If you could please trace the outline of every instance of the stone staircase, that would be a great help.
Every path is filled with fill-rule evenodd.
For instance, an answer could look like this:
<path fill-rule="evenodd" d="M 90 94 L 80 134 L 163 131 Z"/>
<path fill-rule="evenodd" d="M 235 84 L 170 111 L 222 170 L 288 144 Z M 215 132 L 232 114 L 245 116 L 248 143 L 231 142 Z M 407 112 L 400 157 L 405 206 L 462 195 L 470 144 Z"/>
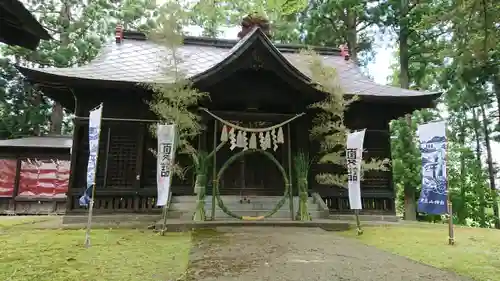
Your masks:
<path fill-rule="evenodd" d="M 221 197 L 226 207 L 237 215 L 255 217 L 264 215 L 273 209 L 278 201 L 280 200 L 281 196 L 257 196 L 249 197 L 250 202 L 244 201 L 240 203 L 241 196 L 223 195 Z M 168 217 L 185 220 L 191 220 L 193 214 L 196 206 L 196 196 L 174 196 L 171 200 Z M 323 205 L 313 197 L 308 197 L 308 204 L 309 212 L 313 219 L 328 218 L 328 210 L 325 210 Z M 269 219 L 279 219 L 284 220 L 291 219 L 288 199 L 283 206 Z M 216 201 L 215 219 L 226 220 L 234 219 L 222 211 L 219 207 Z M 207 217 L 212 217 L 212 196 L 206 196 L 205 203 L 205 210 Z M 298 211 L 299 201 L 298 196 L 294 196 L 294 213 Z"/>

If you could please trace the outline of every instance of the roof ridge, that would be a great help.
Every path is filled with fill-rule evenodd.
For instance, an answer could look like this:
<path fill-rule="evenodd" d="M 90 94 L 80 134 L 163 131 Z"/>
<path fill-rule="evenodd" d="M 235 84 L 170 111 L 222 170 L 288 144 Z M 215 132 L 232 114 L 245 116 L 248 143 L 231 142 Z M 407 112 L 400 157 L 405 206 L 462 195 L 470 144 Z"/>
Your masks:
<path fill-rule="evenodd" d="M 184 37 L 184 45 L 211 46 L 220 48 L 224 48 L 231 49 L 235 45 L 241 40 L 235 39 L 230 39 L 214 38 L 199 36 L 192 36 L 188 35 Z M 312 48 L 316 52 L 321 55 L 331 55 L 340 56 L 340 49 L 332 47 L 322 46 L 313 46 L 305 44 L 295 44 L 273 43 L 273 44 L 280 52 L 285 53 L 298 53 L 301 49 Z M 123 30 L 123 39 L 128 39 L 133 40 L 144 41 L 148 40 L 146 35 L 144 32 L 129 30 Z"/>

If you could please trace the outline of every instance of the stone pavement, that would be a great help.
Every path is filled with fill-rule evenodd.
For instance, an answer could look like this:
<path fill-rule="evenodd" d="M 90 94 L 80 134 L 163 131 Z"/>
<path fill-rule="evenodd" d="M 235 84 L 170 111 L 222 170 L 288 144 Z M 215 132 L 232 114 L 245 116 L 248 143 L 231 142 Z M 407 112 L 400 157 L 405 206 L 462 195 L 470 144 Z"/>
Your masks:
<path fill-rule="evenodd" d="M 415 262 L 403 257 L 388 253 L 373 247 L 362 244 L 355 240 L 342 237 L 337 234 L 314 228 L 298 228 L 243 227 L 239 228 L 219 228 L 220 233 L 201 234 L 202 238 L 197 238 L 191 254 L 189 269 L 186 274 L 187 280 L 224 281 L 281 281 L 381 281 L 423 281 L 432 280 L 449 281 L 453 280 L 462 281 L 471 280 L 464 277 Z"/>

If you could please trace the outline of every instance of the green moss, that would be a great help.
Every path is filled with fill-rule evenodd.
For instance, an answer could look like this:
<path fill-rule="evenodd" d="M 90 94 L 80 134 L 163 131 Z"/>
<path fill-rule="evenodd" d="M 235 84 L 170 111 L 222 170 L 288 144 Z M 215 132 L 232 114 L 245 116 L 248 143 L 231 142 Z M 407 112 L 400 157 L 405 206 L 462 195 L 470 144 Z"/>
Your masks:
<path fill-rule="evenodd" d="M 38 230 L 14 227 L 3 231 L 0 241 L 2 252 L 0 256 L 0 280 L 21 281 L 29 280 L 48 281 L 107 281 L 138 280 L 142 281 L 153 280 L 175 280 L 186 270 L 189 258 L 189 251 L 191 247 L 191 233 L 169 233 L 165 236 L 161 236 L 150 231 L 142 230 L 92 230 L 92 245 L 88 250 L 83 247 L 85 230 Z"/>

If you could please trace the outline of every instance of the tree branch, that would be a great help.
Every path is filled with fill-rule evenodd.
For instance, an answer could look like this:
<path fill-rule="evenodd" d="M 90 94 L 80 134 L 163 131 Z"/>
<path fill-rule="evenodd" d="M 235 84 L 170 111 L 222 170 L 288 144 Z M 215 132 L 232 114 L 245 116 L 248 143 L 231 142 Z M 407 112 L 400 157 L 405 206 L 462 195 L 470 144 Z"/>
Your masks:
<path fill-rule="evenodd" d="M 374 23 L 372 22 L 370 23 L 368 23 L 363 26 L 359 28 L 358 28 L 360 24 L 359 23 L 356 27 L 356 31 L 358 34 L 367 28 L 373 25 Z"/>
<path fill-rule="evenodd" d="M 416 0 L 416 2 L 412 5 L 408 5 L 408 13 L 410 13 L 414 8 L 420 4 L 420 0 Z"/>
<path fill-rule="evenodd" d="M 45 25 L 41 24 L 43 28 L 44 28 L 54 33 L 59 34 L 62 32 L 56 30 L 52 28 L 50 28 Z"/>

